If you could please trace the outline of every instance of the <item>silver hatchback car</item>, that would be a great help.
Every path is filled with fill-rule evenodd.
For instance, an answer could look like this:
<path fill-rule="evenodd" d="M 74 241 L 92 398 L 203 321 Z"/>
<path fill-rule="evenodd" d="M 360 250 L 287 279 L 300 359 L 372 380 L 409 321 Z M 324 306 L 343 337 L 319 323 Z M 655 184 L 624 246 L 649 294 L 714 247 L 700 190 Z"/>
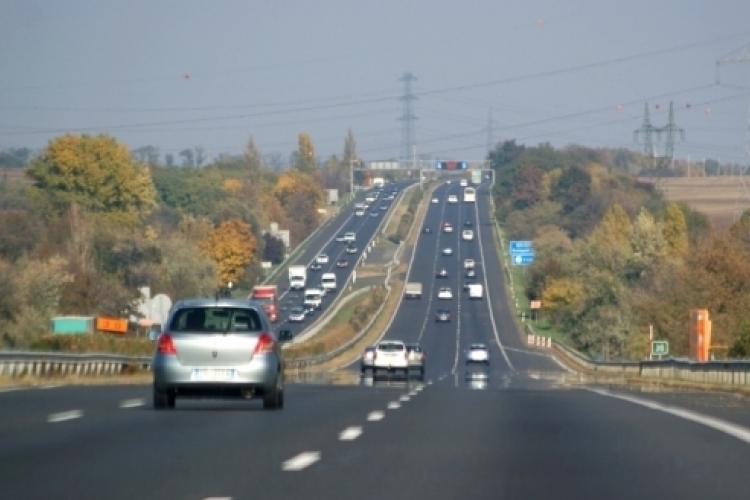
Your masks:
<path fill-rule="evenodd" d="M 284 402 L 284 363 L 279 344 L 261 304 L 245 300 L 221 298 L 217 299 L 192 299 L 178 302 L 171 310 L 163 331 L 158 338 L 152 365 L 153 375 L 153 406 L 157 409 L 174 408 L 176 397 L 195 398 L 213 397 L 226 398 L 262 398 L 264 409 L 282 409 Z"/>

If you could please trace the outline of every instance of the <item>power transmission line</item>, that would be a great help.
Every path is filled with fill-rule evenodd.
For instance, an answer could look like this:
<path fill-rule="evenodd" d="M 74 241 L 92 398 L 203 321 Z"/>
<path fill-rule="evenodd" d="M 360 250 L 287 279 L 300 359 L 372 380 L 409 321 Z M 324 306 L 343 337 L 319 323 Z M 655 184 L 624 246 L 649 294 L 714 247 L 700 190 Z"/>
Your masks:
<path fill-rule="evenodd" d="M 418 118 L 414 115 L 413 108 L 413 101 L 418 98 L 413 94 L 411 82 L 418 79 L 409 72 L 407 72 L 398 80 L 404 82 L 404 95 L 398 99 L 403 102 L 403 113 L 399 120 L 403 122 L 402 127 L 401 158 L 401 162 L 407 162 L 411 156 L 415 145 L 415 128 L 414 121 Z"/>

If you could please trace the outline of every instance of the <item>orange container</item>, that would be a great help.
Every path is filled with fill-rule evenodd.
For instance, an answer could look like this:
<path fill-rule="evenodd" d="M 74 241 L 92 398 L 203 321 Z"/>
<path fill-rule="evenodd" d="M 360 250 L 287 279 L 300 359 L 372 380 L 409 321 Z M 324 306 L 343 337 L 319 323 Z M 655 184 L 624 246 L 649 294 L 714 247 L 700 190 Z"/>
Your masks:
<path fill-rule="evenodd" d="M 689 327 L 690 349 L 690 359 L 701 362 L 708 361 L 711 342 L 711 322 L 709 318 L 709 313 L 707 309 L 695 309 L 689 311 Z"/>

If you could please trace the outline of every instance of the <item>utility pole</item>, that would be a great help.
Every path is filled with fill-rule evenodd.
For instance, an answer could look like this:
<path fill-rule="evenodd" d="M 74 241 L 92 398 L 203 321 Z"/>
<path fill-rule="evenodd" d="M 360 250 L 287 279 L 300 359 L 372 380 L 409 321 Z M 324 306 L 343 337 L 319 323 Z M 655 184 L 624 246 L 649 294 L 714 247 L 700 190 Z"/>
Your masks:
<path fill-rule="evenodd" d="M 398 80 L 404 82 L 404 95 L 398 99 L 403 102 L 403 113 L 399 120 L 403 122 L 402 127 L 401 161 L 405 163 L 409 160 L 412 151 L 415 146 L 415 127 L 414 123 L 418 118 L 414 115 L 413 108 L 413 103 L 417 98 L 412 91 L 412 81 L 418 79 L 409 72 L 407 72 Z"/>
<path fill-rule="evenodd" d="M 641 133 L 644 137 L 643 144 L 644 142 L 644 156 L 652 159 L 652 168 L 655 168 L 655 159 L 653 143 L 653 133 L 655 129 L 650 122 L 648 103 L 645 103 L 644 108 L 644 120 L 642 126 L 638 129 L 634 131 L 634 140 L 637 144 L 639 135 Z"/>

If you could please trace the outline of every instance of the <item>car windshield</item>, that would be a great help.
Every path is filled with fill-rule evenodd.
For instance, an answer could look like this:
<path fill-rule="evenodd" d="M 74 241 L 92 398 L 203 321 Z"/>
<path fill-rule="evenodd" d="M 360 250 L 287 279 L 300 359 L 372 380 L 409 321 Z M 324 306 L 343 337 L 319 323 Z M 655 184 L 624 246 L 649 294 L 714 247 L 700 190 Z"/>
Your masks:
<path fill-rule="evenodd" d="M 402 351 L 406 348 L 403 344 L 389 343 L 378 344 L 377 348 L 379 351 L 388 352 L 397 352 Z"/>
<path fill-rule="evenodd" d="M 262 330 L 262 323 L 259 313 L 253 309 L 222 307 L 185 307 L 176 311 L 169 325 L 169 332 L 183 332 L 198 333 L 227 331 L 258 332 Z"/>

